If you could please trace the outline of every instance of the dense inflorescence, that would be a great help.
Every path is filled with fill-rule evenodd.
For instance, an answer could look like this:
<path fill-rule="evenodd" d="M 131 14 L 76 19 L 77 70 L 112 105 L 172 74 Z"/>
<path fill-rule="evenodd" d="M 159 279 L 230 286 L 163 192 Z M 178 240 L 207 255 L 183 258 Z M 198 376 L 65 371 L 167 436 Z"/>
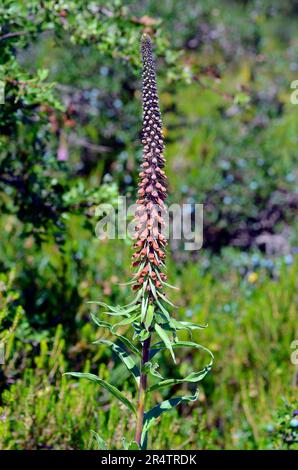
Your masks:
<path fill-rule="evenodd" d="M 156 75 L 151 40 L 148 35 L 143 35 L 141 49 L 143 66 L 142 81 L 143 125 L 142 131 L 143 161 L 141 168 L 137 203 L 139 207 L 136 212 L 136 228 L 133 261 L 133 266 L 138 268 L 133 286 L 134 291 L 144 286 L 151 300 L 154 296 L 154 290 L 161 289 L 166 276 L 163 271 L 166 241 L 163 231 L 165 224 L 163 216 L 166 210 L 164 203 L 167 196 L 166 181 L 166 176 L 163 168 L 165 164 L 161 114 L 159 106 L 156 81 Z"/>
<path fill-rule="evenodd" d="M 140 173 L 136 217 L 136 225 L 133 264 L 137 269 L 132 282 L 133 288 L 137 292 L 133 301 L 124 306 L 112 306 L 100 301 L 93 302 L 105 309 L 104 314 L 122 318 L 120 322 L 103 321 L 92 313 L 92 318 L 96 325 L 109 330 L 116 338 L 115 343 L 104 338 L 96 341 L 110 347 L 123 363 L 135 380 L 137 391 L 137 400 L 136 407 L 133 401 L 117 388 L 96 375 L 88 373 L 71 372 L 69 375 L 86 379 L 97 384 L 107 390 L 131 411 L 136 415 L 136 421 L 134 441 L 128 442 L 124 439 L 125 449 L 131 450 L 147 448 L 148 431 L 160 415 L 183 403 L 195 402 L 198 398 L 198 390 L 192 395 L 188 394 L 168 398 L 147 410 L 147 395 L 162 388 L 190 383 L 192 385 L 202 380 L 209 371 L 213 361 L 213 355 L 209 350 L 193 341 L 180 340 L 179 332 L 184 330 L 191 334 L 193 330 L 199 330 L 205 327 L 186 321 L 180 321 L 172 316 L 168 310 L 167 304 L 174 306 L 162 291 L 163 286 L 173 287 L 166 283 L 164 259 L 166 246 L 165 226 L 166 214 L 165 200 L 167 196 L 166 178 L 164 170 L 165 160 L 163 155 L 164 147 L 162 133 L 162 124 L 159 107 L 151 41 L 148 36 L 143 36 L 141 49 L 143 64 L 143 118 L 142 141 L 144 147 L 142 169 Z M 154 356 L 167 349 L 176 364 L 175 351 L 180 348 L 194 348 L 210 355 L 208 364 L 202 369 L 179 378 L 164 378 L 159 371 L 159 365 Z M 128 325 L 132 326 L 132 340 L 117 331 Z M 106 448 L 106 444 L 96 432 L 96 438 L 101 449 Z M 152 350 L 150 343 L 154 341 Z"/>

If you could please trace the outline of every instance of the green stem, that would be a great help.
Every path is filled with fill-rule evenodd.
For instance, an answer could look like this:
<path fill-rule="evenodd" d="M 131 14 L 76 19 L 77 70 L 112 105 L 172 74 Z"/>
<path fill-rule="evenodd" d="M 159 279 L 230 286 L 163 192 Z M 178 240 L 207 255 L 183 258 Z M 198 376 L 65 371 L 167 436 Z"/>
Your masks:
<path fill-rule="evenodd" d="M 147 374 L 141 371 L 140 379 L 140 383 L 138 396 L 137 413 L 136 431 L 135 436 L 135 440 L 141 447 L 141 439 L 143 427 L 144 417 L 145 403 L 147 384 Z M 151 335 L 143 342 L 142 352 L 141 369 L 143 369 L 144 364 L 149 361 L 150 345 L 151 339 Z"/>

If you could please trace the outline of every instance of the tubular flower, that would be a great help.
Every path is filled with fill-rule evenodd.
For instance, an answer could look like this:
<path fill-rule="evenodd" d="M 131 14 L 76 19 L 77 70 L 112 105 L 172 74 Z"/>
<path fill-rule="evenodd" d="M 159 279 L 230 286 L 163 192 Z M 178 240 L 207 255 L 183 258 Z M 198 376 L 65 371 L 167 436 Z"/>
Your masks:
<path fill-rule="evenodd" d="M 155 66 L 153 56 L 151 38 L 147 35 L 143 35 L 141 49 L 143 66 L 142 77 L 142 95 L 143 117 L 142 137 L 143 151 L 143 160 L 141 168 L 137 202 L 138 206 L 135 219 L 136 227 L 133 260 L 133 266 L 137 268 L 137 272 L 134 276 L 133 290 L 137 290 L 143 287 L 152 301 L 155 296 L 156 289 L 160 290 L 166 279 L 164 269 L 165 249 L 167 242 L 163 232 L 165 225 L 163 216 L 166 210 L 164 203 L 167 196 L 166 176 L 164 171 L 165 159 L 163 155 L 164 147 L 162 128 L 162 123 L 157 91 Z"/>

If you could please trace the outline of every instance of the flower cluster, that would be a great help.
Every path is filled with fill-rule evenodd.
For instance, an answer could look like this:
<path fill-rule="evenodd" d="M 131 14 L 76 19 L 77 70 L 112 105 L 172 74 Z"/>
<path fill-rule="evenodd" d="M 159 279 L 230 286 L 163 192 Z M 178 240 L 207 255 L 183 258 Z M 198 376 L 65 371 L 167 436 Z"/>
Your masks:
<path fill-rule="evenodd" d="M 136 232 L 134 236 L 136 240 L 134 245 L 135 251 L 133 255 L 133 266 L 138 268 L 137 272 L 134 277 L 136 281 L 133 285 L 133 289 L 137 290 L 144 286 L 151 300 L 153 296 L 153 292 L 156 288 L 161 289 L 166 276 L 163 270 L 165 254 L 166 239 L 163 233 L 164 222 L 163 215 L 166 209 L 164 203 L 167 196 L 166 181 L 166 176 L 163 168 L 165 164 L 161 116 L 158 99 L 155 67 L 153 57 L 151 40 L 148 35 L 143 35 L 141 49 L 143 65 L 142 81 L 143 125 L 142 133 L 143 155 L 143 161 L 141 168 L 137 203 L 139 206 L 136 212 Z"/>
<path fill-rule="evenodd" d="M 213 360 L 213 355 L 209 350 L 194 341 L 180 340 L 179 335 L 180 331 L 187 331 L 191 336 L 193 330 L 201 330 L 204 326 L 174 318 L 167 309 L 167 304 L 174 306 L 162 291 L 163 286 L 173 287 L 166 283 L 165 266 L 166 239 L 164 235 L 165 201 L 167 196 L 166 179 L 164 168 L 162 125 L 158 101 L 155 70 L 154 66 L 151 41 L 147 35 L 142 38 L 143 80 L 143 119 L 142 142 L 144 146 L 142 169 L 140 173 L 136 217 L 136 225 L 133 264 L 137 269 L 132 282 L 133 288 L 137 292 L 132 301 L 124 306 L 112 306 L 100 301 L 91 302 L 104 309 L 103 313 L 113 317 L 113 322 L 103 321 L 92 313 L 92 319 L 98 327 L 104 328 L 115 337 L 114 343 L 109 339 L 99 339 L 95 342 L 110 347 L 113 352 L 123 363 L 136 382 L 137 400 L 136 404 L 114 385 L 91 373 L 70 372 L 69 375 L 86 379 L 97 384 L 109 392 L 131 412 L 136 415 L 136 421 L 134 441 L 128 442 L 123 439 L 126 450 L 147 449 L 148 432 L 160 415 L 183 403 L 192 403 L 198 399 L 198 390 L 193 394 L 172 396 L 148 409 L 146 405 L 148 395 L 166 387 L 176 390 L 178 385 L 194 384 L 202 380 L 210 370 Z M 209 361 L 202 370 L 192 372 L 184 377 L 174 378 L 164 378 L 159 371 L 159 365 L 154 356 L 167 349 L 176 364 L 175 352 L 180 348 L 191 348 L 209 354 Z M 101 436 L 95 433 L 100 449 L 107 449 L 106 445 Z M 128 335 L 123 334 L 123 327 L 130 327 Z M 120 321 L 114 320 L 120 317 Z"/>

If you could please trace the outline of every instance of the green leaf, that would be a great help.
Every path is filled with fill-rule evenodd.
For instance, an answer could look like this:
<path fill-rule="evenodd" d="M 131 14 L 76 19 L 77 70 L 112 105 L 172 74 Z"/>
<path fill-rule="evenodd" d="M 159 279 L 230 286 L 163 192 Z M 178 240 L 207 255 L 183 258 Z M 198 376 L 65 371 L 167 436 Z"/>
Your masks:
<path fill-rule="evenodd" d="M 164 343 L 166 347 L 170 352 L 174 362 L 176 365 L 176 361 L 174 353 L 172 348 L 172 344 L 171 341 L 164 330 L 162 329 L 160 325 L 156 323 L 155 325 L 155 329 L 157 333 L 160 337 Z"/>
<path fill-rule="evenodd" d="M 131 303 L 127 304 L 126 307 L 129 307 L 134 305 L 137 304 L 137 303 L 142 295 L 144 294 L 143 289 L 139 289 L 134 299 Z"/>
<path fill-rule="evenodd" d="M 207 325 L 199 325 L 194 323 L 188 322 L 179 321 L 171 317 L 170 320 L 170 326 L 177 330 L 190 330 L 203 329 L 207 327 Z"/>
<path fill-rule="evenodd" d="M 169 323 L 167 319 L 164 314 L 160 313 L 161 312 L 156 312 L 155 317 L 156 323 L 158 323 L 163 329 L 168 330 L 175 331 L 169 325 Z"/>
<path fill-rule="evenodd" d="M 127 308 L 118 306 L 116 307 L 111 306 L 103 302 L 97 301 L 89 301 L 86 303 L 91 304 L 93 304 L 101 306 L 109 310 L 109 312 L 104 312 L 105 314 L 119 316 L 129 316 L 130 313 L 138 309 L 139 307 L 138 305 L 134 305 Z"/>
<path fill-rule="evenodd" d="M 141 355 L 140 351 L 137 348 L 130 340 L 123 336 L 113 331 L 112 332 L 113 325 L 107 322 L 101 321 L 93 314 L 91 312 L 91 317 L 95 324 L 100 327 L 108 328 L 114 336 L 115 336 L 120 339 L 121 342 L 130 350 L 135 354 L 140 357 Z M 99 339 L 94 342 L 95 345 L 101 339 Z"/>
<path fill-rule="evenodd" d="M 201 381 L 209 372 L 211 368 L 211 366 L 206 366 L 206 367 L 198 372 L 193 372 L 195 373 L 190 374 L 184 378 L 180 379 L 168 379 L 161 381 L 158 383 L 151 386 L 147 391 L 148 393 L 151 392 L 167 387 L 171 387 L 171 386 L 183 383 L 196 382 L 194 383 Z"/>
<path fill-rule="evenodd" d="M 150 349 L 150 351 L 149 358 L 151 359 L 157 354 L 161 351 L 165 349 L 164 343 L 158 342 L 160 343 L 155 343 L 153 348 Z M 158 346 L 163 345 L 160 347 Z"/>
<path fill-rule="evenodd" d="M 125 438 L 121 439 L 123 440 L 123 446 L 125 450 L 140 450 L 140 448 L 137 442 L 133 441 L 129 442 L 126 442 Z"/>
<path fill-rule="evenodd" d="M 149 361 L 143 365 L 142 371 L 146 372 L 144 373 L 149 373 L 153 376 L 158 378 L 163 379 L 162 375 L 157 371 L 158 366 L 159 367 L 158 363 L 151 364 L 153 363 Z"/>
<path fill-rule="evenodd" d="M 94 436 L 96 440 L 98 445 L 98 449 L 101 450 L 107 450 L 107 446 L 105 442 L 98 434 L 98 433 L 92 430 L 91 431 L 91 432 Z"/>
<path fill-rule="evenodd" d="M 195 383 L 201 381 L 208 373 L 211 369 L 213 362 L 213 355 L 211 351 L 199 344 L 193 342 L 185 341 L 179 341 L 172 344 L 173 349 L 178 348 L 185 347 L 189 347 L 202 350 L 208 353 L 211 357 L 210 362 L 201 370 L 197 372 L 193 372 L 184 378 L 178 379 L 167 379 L 153 385 L 148 389 L 148 393 L 165 387 L 169 387 L 177 384 L 186 383 Z M 163 347 L 158 348 L 163 350 Z"/>
<path fill-rule="evenodd" d="M 141 307 L 141 322 L 143 322 L 145 318 L 147 310 L 148 302 L 148 296 L 147 298 L 143 297 Z"/>
<path fill-rule="evenodd" d="M 150 327 L 152 323 L 154 316 L 154 305 L 150 304 L 148 307 L 145 318 L 145 321 L 144 321 L 146 329 L 149 330 Z"/>
<path fill-rule="evenodd" d="M 112 326 L 111 331 L 113 333 L 114 333 L 116 328 L 130 324 L 134 322 L 138 319 L 140 318 L 141 314 L 139 313 L 135 314 L 130 316 L 131 317 L 126 318 L 120 322 Z"/>
<path fill-rule="evenodd" d="M 121 335 L 117 334 L 114 333 L 115 336 L 120 339 L 121 342 L 129 349 L 135 354 L 139 357 L 141 357 L 141 353 L 137 348 L 130 340 L 125 337 Z"/>
<path fill-rule="evenodd" d="M 129 399 L 127 399 L 123 393 L 119 391 L 116 387 L 110 384 L 104 380 L 95 375 L 90 373 L 68 372 L 69 373 L 65 373 L 65 375 L 69 375 L 73 377 L 82 378 L 86 379 L 99 385 L 105 389 L 109 392 L 126 406 L 134 413 L 136 413 L 136 410 L 134 406 Z"/>
<path fill-rule="evenodd" d="M 149 430 L 154 424 L 156 420 L 161 414 L 170 410 L 175 407 L 184 402 L 197 401 L 199 392 L 198 391 L 192 396 L 187 396 L 175 397 L 164 401 L 160 403 L 144 414 L 144 424 L 141 439 L 141 445 L 142 449 L 146 449 L 147 445 L 147 435 Z"/>
<path fill-rule="evenodd" d="M 160 282 L 164 285 L 168 287 L 176 290 L 181 290 L 175 286 L 174 286 L 170 284 L 169 284 L 163 280 L 162 279 L 158 270 L 154 270 Z"/>
<path fill-rule="evenodd" d="M 157 300 L 157 294 L 155 286 L 151 279 L 149 277 L 149 281 L 151 289 L 151 290 L 155 299 Z"/>
<path fill-rule="evenodd" d="M 37 74 L 40 81 L 43 81 L 47 79 L 49 74 L 49 70 L 47 69 L 39 69 L 38 71 L 37 69 Z"/>
<path fill-rule="evenodd" d="M 88 301 L 85 303 L 89 304 L 93 304 L 101 306 L 110 310 L 114 312 L 117 312 L 118 310 L 117 308 L 109 305 L 103 302 L 99 301 Z"/>
<path fill-rule="evenodd" d="M 190 341 L 178 341 L 173 344 L 173 348 L 189 347 L 202 350 L 208 353 L 211 357 L 212 358 L 210 364 L 214 363 L 213 362 L 214 357 L 211 351 L 207 348 L 197 343 Z"/>
<path fill-rule="evenodd" d="M 98 340 L 97 343 L 101 344 L 105 344 L 111 347 L 111 348 L 120 359 L 126 366 L 127 368 L 132 374 L 135 379 L 137 384 L 139 384 L 140 372 L 133 358 L 119 345 L 112 342 L 111 341 L 102 339 L 103 340 Z"/>
<path fill-rule="evenodd" d="M 178 291 L 181 289 L 168 283 L 164 281 L 162 281 L 163 285 L 165 285 L 165 286 Z"/>
<path fill-rule="evenodd" d="M 249 103 L 250 101 L 250 96 L 242 91 L 234 96 L 234 102 L 235 104 L 244 105 Z"/>
<path fill-rule="evenodd" d="M 143 284 L 142 288 L 139 290 L 141 292 L 142 296 L 144 296 L 147 288 L 148 282 L 148 280 L 146 280 Z"/>
<path fill-rule="evenodd" d="M 138 442 L 133 441 L 129 443 L 127 449 L 128 450 L 140 450 L 140 448 L 138 444 L 136 443 Z"/>
<path fill-rule="evenodd" d="M 161 293 L 162 292 L 157 291 L 157 293 L 160 297 L 161 298 L 167 303 L 173 307 L 177 308 L 177 306 L 172 303 L 166 296 Z"/>
<path fill-rule="evenodd" d="M 95 324 L 99 327 L 101 327 L 111 329 L 113 325 L 112 325 L 108 322 L 100 320 L 92 313 L 90 314 L 91 318 Z"/>
<path fill-rule="evenodd" d="M 139 339 L 142 343 L 143 342 L 150 336 L 150 332 L 146 331 L 148 330 L 142 329 L 144 330 L 141 330 L 139 334 L 138 333 Z"/>
<path fill-rule="evenodd" d="M 117 312 L 107 311 L 103 311 L 102 314 L 113 316 L 123 316 L 127 317 L 130 315 L 123 312 L 119 312 L 115 313 Z"/>
<path fill-rule="evenodd" d="M 169 313 L 162 304 L 159 300 L 157 300 L 157 304 L 161 310 L 164 315 L 165 315 L 168 320 L 169 322 L 171 318 Z"/>

